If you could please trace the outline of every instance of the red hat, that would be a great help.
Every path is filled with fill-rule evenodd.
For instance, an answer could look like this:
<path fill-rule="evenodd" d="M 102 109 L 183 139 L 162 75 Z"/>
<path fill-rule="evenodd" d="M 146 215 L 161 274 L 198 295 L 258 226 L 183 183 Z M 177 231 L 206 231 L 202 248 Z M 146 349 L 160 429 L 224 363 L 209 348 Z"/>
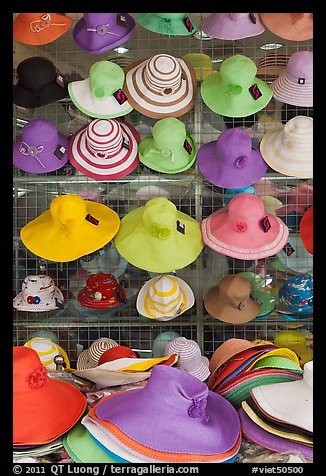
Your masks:
<path fill-rule="evenodd" d="M 311 254 L 313 254 L 313 206 L 310 206 L 304 214 L 300 222 L 300 236 L 304 246 L 307 251 Z"/>
<path fill-rule="evenodd" d="M 116 307 L 127 301 L 126 292 L 123 287 L 119 285 L 114 275 L 110 274 L 100 274 L 93 274 L 89 276 L 86 283 L 86 287 L 81 290 L 78 295 L 78 301 L 84 306 L 90 308 L 97 308 L 102 309 L 107 308 Z"/>
<path fill-rule="evenodd" d="M 138 357 L 136 353 L 131 349 L 126 346 L 122 346 L 120 345 L 111 348 L 105 351 L 101 356 L 98 362 L 98 366 L 106 362 L 110 362 L 121 358 L 136 358 Z"/>
<path fill-rule="evenodd" d="M 46 369 L 42 364 L 39 356 L 35 350 L 24 346 L 14 346 L 13 351 L 13 445 L 42 445 L 53 441 L 74 426 L 83 414 L 87 404 L 85 396 L 73 385 L 67 382 L 49 378 Z"/>

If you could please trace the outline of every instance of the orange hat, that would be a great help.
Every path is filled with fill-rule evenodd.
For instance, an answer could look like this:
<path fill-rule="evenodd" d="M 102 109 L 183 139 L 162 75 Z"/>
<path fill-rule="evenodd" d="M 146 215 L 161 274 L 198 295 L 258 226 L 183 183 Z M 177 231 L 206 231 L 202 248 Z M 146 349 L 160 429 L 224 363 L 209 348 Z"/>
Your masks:
<path fill-rule="evenodd" d="M 260 13 L 260 20 L 269 31 L 283 39 L 295 41 L 305 41 L 313 38 L 313 13 Z"/>
<path fill-rule="evenodd" d="M 313 254 L 313 206 L 311 206 L 304 213 L 300 222 L 300 236 L 304 246 L 308 253 Z"/>
<path fill-rule="evenodd" d="M 70 17 L 57 13 L 20 13 L 13 22 L 13 36 L 15 40 L 27 44 L 36 46 L 51 43 L 68 31 L 73 22 L 73 21 Z"/>

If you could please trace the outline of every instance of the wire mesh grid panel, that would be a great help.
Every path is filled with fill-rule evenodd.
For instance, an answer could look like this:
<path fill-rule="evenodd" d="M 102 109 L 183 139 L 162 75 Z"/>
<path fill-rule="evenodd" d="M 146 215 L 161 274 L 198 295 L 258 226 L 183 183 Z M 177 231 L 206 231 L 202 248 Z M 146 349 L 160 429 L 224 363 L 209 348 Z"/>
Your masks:
<path fill-rule="evenodd" d="M 302 253 L 299 225 L 303 212 L 312 205 L 312 179 L 304 179 L 279 173 L 269 167 L 264 176 L 252 184 L 253 192 L 264 199 L 266 208 L 282 208 L 285 212 L 278 214 L 290 230 L 291 259 L 285 260 L 278 254 L 263 259 L 243 260 L 229 257 L 206 246 L 194 262 L 172 273 L 186 282 L 194 292 L 195 304 L 181 315 L 168 321 L 161 321 L 142 316 L 137 310 L 136 302 L 139 291 L 146 281 L 157 275 L 134 266 L 119 254 L 113 240 L 94 252 L 68 262 L 49 261 L 34 254 L 21 242 L 20 233 L 22 227 L 49 209 L 53 197 L 75 193 L 85 199 L 108 205 L 121 217 L 155 197 L 165 197 L 175 204 L 177 209 L 201 222 L 215 211 L 226 207 L 232 197 L 229 190 L 212 184 L 203 176 L 196 161 L 188 170 L 175 174 L 154 171 L 142 163 L 126 177 L 112 180 L 96 180 L 80 172 L 69 161 L 62 167 L 49 173 L 30 173 L 14 167 L 13 209 L 13 298 L 21 292 L 24 279 L 30 275 L 49 275 L 62 292 L 64 300 L 58 308 L 44 312 L 14 310 L 14 343 L 21 345 L 35 335 L 52 336 L 65 349 L 74 366 L 80 349 L 87 348 L 97 337 L 111 337 L 120 344 L 129 346 L 143 356 L 153 355 L 153 342 L 163 332 L 169 331 L 196 341 L 208 359 L 220 344 L 230 337 L 273 340 L 277 332 L 283 329 L 299 329 L 312 332 L 312 315 L 300 317 L 290 315 L 277 306 L 270 310 L 270 304 L 260 300 L 261 316 L 242 324 L 231 324 L 212 317 L 205 309 L 204 300 L 206 293 L 228 274 L 242 273 L 259 284 L 275 303 L 279 287 L 290 277 L 305 273 L 312 273 L 312 254 Z M 295 115 L 312 116 L 312 108 L 292 106 L 273 99 L 266 107 L 257 113 L 239 118 L 218 115 L 205 105 L 201 96 L 202 75 L 207 74 L 205 61 L 209 58 L 209 74 L 218 71 L 224 60 L 235 55 L 243 55 L 253 60 L 258 69 L 271 53 L 261 46 L 280 43 L 280 38 L 267 31 L 255 37 L 231 41 L 208 37 L 200 30 L 191 36 L 179 37 L 156 34 L 137 24 L 133 36 L 123 44 L 126 50 L 123 54 L 113 50 L 94 55 L 81 50 L 74 40 L 71 29 L 55 41 L 41 46 L 31 46 L 14 41 L 14 85 L 17 81 L 16 67 L 25 59 L 33 56 L 48 58 L 68 83 L 88 78 L 90 67 L 99 60 L 109 60 L 124 69 L 131 63 L 164 53 L 180 58 L 190 53 L 199 53 L 201 59 L 197 69 L 197 95 L 193 108 L 178 118 L 184 123 L 198 150 L 202 145 L 214 141 L 227 129 L 240 127 L 251 136 L 253 144 L 258 145 L 266 131 L 285 123 Z M 25 108 L 13 104 L 14 141 L 18 141 L 26 124 L 35 119 L 44 119 L 53 123 L 61 134 L 69 138 L 94 119 L 77 108 L 69 96 L 43 106 L 34 108 Z M 95 273 L 112 273 L 126 293 L 127 301 L 117 308 L 103 309 L 85 307 L 78 300 L 79 293 L 85 288 L 88 277 Z M 134 109 L 123 118 L 134 126 L 142 139 L 150 135 L 156 120 Z M 282 41 L 277 53 L 282 57 L 289 57 L 297 51 L 312 51 L 312 41 Z M 258 76 L 269 84 L 274 79 L 266 69 Z M 199 24 L 207 14 L 190 14 Z M 75 23 L 82 17 L 82 13 L 68 13 Z"/>

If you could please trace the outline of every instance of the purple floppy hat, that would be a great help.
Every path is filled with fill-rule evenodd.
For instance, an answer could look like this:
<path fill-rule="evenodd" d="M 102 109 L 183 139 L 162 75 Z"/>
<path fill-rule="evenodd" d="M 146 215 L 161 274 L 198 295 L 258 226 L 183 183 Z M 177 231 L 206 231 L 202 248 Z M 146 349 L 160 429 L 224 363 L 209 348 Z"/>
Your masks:
<path fill-rule="evenodd" d="M 46 120 L 37 119 L 29 122 L 23 128 L 21 137 L 16 142 L 13 146 L 13 164 L 18 168 L 26 172 L 34 173 L 38 174 L 50 172 L 57 170 L 65 165 L 68 159 L 68 144 L 69 140 L 57 130 L 54 124 Z"/>
<path fill-rule="evenodd" d="M 233 40 L 242 39 L 255 36 L 262 34 L 265 30 L 259 19 L 258 15 L 251 13 L 212 13 L 202 21 L 202 30 L 207 34 L 215 38 L 225 40 Z"/>
<path fill-rule="evenodd" d="M 91 54 L 98 54 L 115 48 L 130 39 L 135 29 L 135 20 L 127 13 L 84 13 L 82 18 L 77 22 L 73 30 L 73 37 L 77 45 L 83 50 Z"/>
<path fill-rule="evenodd" d="M 258 146 L 254 145 L 248 133 L 239 127 L 223 131 L 216 140 L 205 144 L 200 147 L 197 154 L 197 160 L 200 171 L 207 180 L 214 185 L 224 188 L 236 188 L 245 187 L 253 184 L 264 176 L 268 167 L 261 154 Z"/>

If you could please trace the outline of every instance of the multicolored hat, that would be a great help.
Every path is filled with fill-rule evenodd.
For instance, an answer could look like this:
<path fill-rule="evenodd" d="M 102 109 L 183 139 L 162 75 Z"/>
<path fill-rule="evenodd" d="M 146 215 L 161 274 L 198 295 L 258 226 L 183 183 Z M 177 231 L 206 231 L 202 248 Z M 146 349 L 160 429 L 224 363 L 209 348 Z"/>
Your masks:
<path fill-rule="evenodd" d="M 151 136 L 142 139 L 139 145 L 139 158 L 142 163 L 151 169 L 163 173 L 177 173 L 182 172 L 190 168 L 194 163 L 196 158 L 197 150 L 195 142 L 187 131 L 184 123 L 179 119 L 172 117 L 167 117 L 156 122 L 152 129 Z"/>
<path fill-rule="evenodd" d="M 273 97 L 277 100 L 294 106 L 313 107 L 313 52 L 309 51 L 297 51 L 290 56 L 286 68 L 271 85 L 273 92 Z"/>
<path fill-rule="evenodd" d="M 63 76 L 49 59 L 42 57 L 29 57 L 19 63 L 17 67 L 17 72 L 18 80 L 16 84 L 13 88 L 13 103 L 24 108 L 36 108 L 64 98 L 68 95 L 68 91 L 67 84 Z"/>
<path fill-rule="evenodd" d="M 176 206 L 169 199 L 162 197 L 157 197 L 149 200 L 146 204 L 131 211 L 122 218 L 119 231 L 114 239 L 115 245 L 119 253 L 132 265 L 150 272 L 161 273 L 168 273 L 183 268 L 196 260 L 204 246 L 201 235 L 199 222 L 190 216 L 177 210 Z M 138 252 L 142 248 L 142 253 Z"/>
<path fill-rule="evenodd" d="M 199 53 L 193 52 L 195 53 L 187 53 L 181 57 L 192 65 L 196 75 L 197 81 L 201 81 L 205 79 L 209 75 L 213 74 L 213 67 L 212 58 L 208 55 L 203 53 Z"/>
<path fill-rule="evenodd" d="M 64 298 L 62 292 L 55 284 L 52 278 L 48 276 L 40 274 L 41 275 L 29 275 L 24 278 L 22 285 L 22 290 L 13 300 L 13 307 L 19 311 L 36 312 L 42 312 L 51 311 L 63 307 Z"/>
<path fill-rule="evenodd" d="M 290 55 L 282 53 L 273 52 L 264 55 L 264 56 L 259 58 L 258 63 L 257 77 L 267 82 L 271 82 L 277 78 L 286 68 Z"/>
<path fill-rule="evenodd" d="M 82 306 L 94 309 L 103 309 L 116 307 L 127 301 L 126 292 L 124 288 L 120 286 L 113 274 L 94 274 L 87 277 L 86 287 L 82 289 L 78 294 L 78 300 Z"/>
<path fill-rule="evenodd" d="M 23 243 L 29 251 L 44 259 L 59 262 L 66 262 L 75 260 L 102 247 L 114 237 L 119 229 L 120 219 L 116 212 L 106 205 L 83 199 L 75 194 L 59 195 L 51 201 L 50 208 L 44 212 L 40 216 L 29 222 L 21 229 L 20 234 Z"/>
<path fill-rule="evenodd" d="M 164 350 L 164 355 L 170 355 L 177 354 L 178 356 L 177 367 L 182 370 L 186 371 L 200 380 L 205 381 L 209 377 L 210 373 L 208 366 L 209 365 L 209 361 L 207 357 L 202 355 L 198 343 L 193 340 L 182 337 L 177 337 L 177 338 L 167 343 Z"/>
<path fill-rule="evenodd" d="M 311 314 L 313 311 L 313 279 L 311 275 L 307 274 L 304 274 L 296 276 L 287 279 L 285 283 L 281 287 L 278 292 L 278 297 L 280 302 L 285 308 L 293 313 L 298 314 Z"/>
<path fill-rule="evenodd" d="M 146 282 L 142 287 L 137 296 L 136 307 L 139 313 L 144 316 L 161 321 L 166 321 L 171 320 L 179 316 L 192 307 L 195 301 L 194 295 L 189 285 L 181 279 L 172 275 L 162 275 L 153 278 Z"/>
<path fill-rule="evenodd" d="M 304 214 L 300 223 L 300 236 L 303 244 L 307 252 L 313 255 L 313 206 L 310 206 Z"/>
<path fill-rule="evenodd" d="M 75 386 L 67 382 L 53 379 L 48 377 L 46 368 L 42 364 L 37 352 L 30 348 L 23 346 L 14 346 L 13 351 L 13 445 L 42 445 L 53 441 L 75 425 L 86 409 L 86 398 Z"/>
<path fill-rule="evenodd" d="M 313 13 L 260 13 L 260 18 L 265 27 L 274 34 L 284 39 L 295 41 L 305 41 L 313 38 Z"/>
<path fill-rule="evenodd" d="M 218 136 L 217 140 L 204 144 L 199 148 L 197 159 L 200 171 L 209 182 L 217 186 L 224 188 L 238 188 L 251 185 L 264 176 L 268 168 L 259 150 L 259 147 L 254 144 L 247 132 L 240 128 L 232 128 L 224 131 Z"/>
<path fill-rule="evenodd" d="M 218 210 L 203 220 L 201 224 L 202 235 L 204 243 L 211 248 L 216 251 L 227 256 L 244 260 L 252 260 L 269 257 L 274 255 L 283 248 L 287 241 L 289 233 L 289 230 L 280 218 L 265 212 L 264 203 L 258 195 L 248 194 L 239 194 L 232 198 L 228 205 Z"/>
<path fill-rule="evenodd" d="M 278 253 L 276 257 L 287 270 L 291 270 L 292 272 L 301 274 L 305 274 L 313 270 L 313 256 L 306 249 L 301 239 L 300 234 L 296 233 L 290 233 L 287 242 L 283 248 Z"/>
<path fill-rule="evenodd" d="M 188 36 L 194 33 L 199 28 L 193 18 L 190 18 L 187 13 L 133 13 L 136 22 L 149 31 L 163 35 L 176 36 Z"/>
<path fill-rule="evenodd" d="M 64 349 L 50 339 L 46 338 L 35 337 L 27 341 L 24 346 L 32 349 L 38 353 L 42 365 L 43 365 L 50 370 L 56 370 L 56 365 L 54 361 L 55 356 L 60 354 L 63 356 L 66 368 L 70 370 L 70 362 L 68 357 Z"/>
<path fill-rule="evenodd" d="M 125 121 L 112 119 L 95 119 L 78 130 L 72 137 L 69 143 L 69 159 L 72 165 L 74 166 L 85 175 L 99 181 L 106 180 L 112 180 L 124 177 L 135 170 L 139 164 L 138 153 L 138 145 L 140 141 L 140 136 L 134 127 Z"/>
<path fill-rule="evenodd" d="M 101 60 L 91 66 L 89 72 L 89 77 L 83 80 L 73 81 L 68 84 L 68 89 L 69 95 L 75 106 L 86 115 L 96 118 L 109 119 L 123 116 L 131 112 L 133 108 L 129 102 L 127 96 L 123 93 L 122 88 L 125 76 L 124 71 L 119 65 L 111 61 Z"/>
<path fill-rule="evenodd" d="M 72 25 L 73 21 L 69 16 L 57 13 L 19 13 L 13 23 L 13 38 L 16 40 L 25 44 L 38 46 L 48 44 L 54 41 L 66 33 Z"/>
<path fill-rule="evenodd" d="M 219 71 L 209 76 L 202 82 L 201 89 L 201 95 L 204 102 L 211 110 L 218 114 L 231 117 L 245 117 L 253 114 L 264 108 L 272 98 L 273 92 L 265 82 L 256 77 L 257 68 L 254 62 L 248 57 L 241 55 L 234 55 L 223 61 Z"/>
<path fill-rule="evenodd" d="M 110 338 L 103 337 L 93 341 L 89 348 L 82 351 L 79 355 L 77 361 L 77 370 L 82 370 L 94 368 L 99 365 L 99 360 L 105 351 L 114 347 L 118 346 L 117 342 Z"/>
<path fill-rule="evenodd" d="M 303 178 L 313 178 L 313 118 L 304 116 L 296 116 L 288 121 L 286 124 L 275 128 L 265 133 L 260 143 L 260 150 L 264 160 L 272 169 L 285 175 Z"/>
<path fill-rule="evenodd" d="M 257 36 L 263 33 L 265 29 L 261 23 L 257 14 L 253 13 L 212 13 L 202 20 L 202 29 L 206 34 L 218 39 L 227 40 L 237 40 Z"/>
<path fill-rule="evenodd" d="M 26 172 L 37 173 L 45 173 L 60 169 L 67 163 L 68 157 L 68 139 L 63 135 L 59 133 L 54 124 L 46 120 L 37 119 L 29 122 L 24 125 L 21 136 L 13 146 L 13 164 L 18 168 Z"/>
<path fill-rule="evenodd" d="M 77 22 L 73 30 L 73 38 L 79 48 L 91 54 L 98 54 L 115 48 L 129 40 L 133 34 L 135 29 L 135 20 L 127 13 L 84 13 L 82 18 Z"/>
<path fill-rule="evenodd" d="M 168 54 L 157 54 L 146 60 L 139 60 L 128 66 L 125 70 L 125 81 L 122 89 L 134 109 L 147 116 L 159 119 L 166 117 L 180 117 L 191 109 L 194 105 L 196 97 L 197 85 L 197 80 L 195 72 L 191 64 L 185 60 Z"/>
<path fill-rule="evenodd" d="M 103 352 L 98 361 L 98 365 L 100 365 L 106 362 L 110 362 L 118 359 L 125 358 L 136 358 L 138 357 L 137 353 L 127 346 L 118 345 L 113 347 L 112 347 Z"/>

